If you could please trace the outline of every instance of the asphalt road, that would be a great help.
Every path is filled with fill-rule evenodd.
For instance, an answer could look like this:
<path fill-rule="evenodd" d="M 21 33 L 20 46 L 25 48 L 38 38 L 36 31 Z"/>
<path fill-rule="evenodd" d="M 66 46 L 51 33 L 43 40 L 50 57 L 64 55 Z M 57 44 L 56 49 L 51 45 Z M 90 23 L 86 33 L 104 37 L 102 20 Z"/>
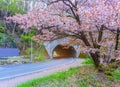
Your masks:
<path fill-rule="evenodd" d="M 66 65 L 74 62 L 80 59 L 74 58 L 68 58 L 66 59 L 59 59 L 53 60 L 46 62 L 42 62 L 34 64 L 26 64 L 12 65 L 0 66 L 0 81 L 7 80 L 18 77 L 34 73 L 39 72 L 41 72 L 47 70 L 52 69 L 57 66 Z"/>

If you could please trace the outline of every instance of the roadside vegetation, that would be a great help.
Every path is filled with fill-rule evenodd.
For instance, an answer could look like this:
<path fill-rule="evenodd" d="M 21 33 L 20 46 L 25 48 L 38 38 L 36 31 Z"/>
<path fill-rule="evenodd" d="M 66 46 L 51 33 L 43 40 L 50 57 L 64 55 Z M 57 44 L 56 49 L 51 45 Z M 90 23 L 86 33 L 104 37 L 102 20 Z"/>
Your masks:
<path fill-rule="evenodd" d="M 94 63 L 92 59 L 90 58 L 86 58 L 84 62 L 81 64 L 89 64 L 94 65 Z"/>
<path fill-rule="evenodd" d="M 32 40 L 32 37 L 36 35 L 36 33 L 37 33 L 35 28 L 33 26 L 29 32 L 22 31 L 24 30 L 18 27 L 18 23 L 15 23 L 11 21 L 10 22 L 6 21 L 6 17 L 10 16 L 10 17 L 16 14 L 22 14 L 26 13 L 25 7 L 24 6 L 24 2 L 20 0 L 0 0 L 0 48 L 18 48 L 20 52 L 20 56 L 24 56 L 27 60 L 29 60 L 31 55 L 31 40 L 33 45 L 32 47 L 33 51 L 32 54 L 33 58 L 33 62 L 38 62 L 47 60 L 47 54 L 45 49 L 43 43 L 38 43 L 34 40 Z"/>
<path fill-rule="evenodd" d="M 120 87 L 120 69 L 116 70 L 112 71 L 114 72 L 106 71 L 106 72 L 111 74 L 107 75 L 109 74 L 99 72 L 94 66 L 93 64 L 92 66 L 93 61 L 92 63 L 91 59 L 88 58 L 82 63 L 86 65 L 78 67 L 75 68 L 72 68 L 67 71 L 60 72 L 40 78 L 39 78 L 25 82 L 26 83 L 22 83 L 19 85 L 15 87 Z"/>

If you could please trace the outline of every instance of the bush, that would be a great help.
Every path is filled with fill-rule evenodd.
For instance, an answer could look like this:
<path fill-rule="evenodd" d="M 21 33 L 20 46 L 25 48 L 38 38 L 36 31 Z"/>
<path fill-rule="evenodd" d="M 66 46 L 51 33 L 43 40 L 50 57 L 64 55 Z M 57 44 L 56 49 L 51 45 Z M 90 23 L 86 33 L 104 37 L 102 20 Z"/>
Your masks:
<path fill-rule="evenodd" d="M 84 62 L 81 64 L 94 64 L 93 60 L 90 58 L 86 58 Z"/>
<path fill-rule="evenodd" d="M 115 70 L 112 74 L 114 79 L 118 81 L 119 83 L 120 81 L 120 70 Z"/>

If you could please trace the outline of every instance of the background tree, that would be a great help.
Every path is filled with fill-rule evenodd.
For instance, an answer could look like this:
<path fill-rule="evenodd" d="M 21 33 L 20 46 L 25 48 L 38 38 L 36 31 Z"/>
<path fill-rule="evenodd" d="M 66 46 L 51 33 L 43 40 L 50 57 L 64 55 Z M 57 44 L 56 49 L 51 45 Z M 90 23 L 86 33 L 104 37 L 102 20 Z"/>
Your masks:
<path fill-rule="evenodd" d="M 8 23 L 5 18 L 9 16 L 15 15 L 17 13 L 22 13 L 20 14 L 24 13 L 23 8 L 22 2 L 19 1 L 18 3 L 18 0 L 1 0 L 0 3 L 0 34 L 1 36 L 0 43 L 1 41 L 0 46 L 2 47 L 6 47 L 4 48 L 9 47 L 9 48 L 13 47 L 17 47 L 17 45 L 20 40 L 20 34 L 24 31 L 20 30 L 17 26 L 17 23 L 11 23 L 13 22 Z"/>
<path fill-rule="evenodd" d="M 90 55 L 94 62 L 97 68 L 98 67 L 99 67 L 101 63 L 109 63 L 115 58 L 119 57 L 120 48 L 119 45 L 120 39 L 119 41 L 120 29 L 120 5 L 120 1 L 118 0 L 92 0 L 94 1 L 88 0 L 45 0 L 47 1 L 42 0 L 46 5 L 43 7 L 39 7 L 41 3 L 38 3 L 38 7 L 35 8 L 31 11 L 26 14 L 20 15 L 22 14 L 18 14 L 15 16 L 6 19 L 11 20 L 18 23 L 20 27 L 24 29 L 25 31 L 29 31 L 32 26 L 36 27 L 37 29 L 37 34 L 35 38 L 34 36 L 34 39 L 41 42 L 44 41 L 49 41 L 65 37 L 75 38 L 77 43 L 82 44 L 83 48 L 82 50 L 90 54 Z"/>

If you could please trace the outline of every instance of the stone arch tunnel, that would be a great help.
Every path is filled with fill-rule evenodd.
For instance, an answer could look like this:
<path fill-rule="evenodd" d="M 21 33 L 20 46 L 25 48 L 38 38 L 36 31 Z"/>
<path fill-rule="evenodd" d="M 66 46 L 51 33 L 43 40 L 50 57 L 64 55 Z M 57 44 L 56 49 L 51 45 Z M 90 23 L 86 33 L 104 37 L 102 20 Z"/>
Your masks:
<path fill-rule="evenodd" d="M 54 59 L 66 58 L 70 58 L 71 57 L 76 58 L 76 49 L 75 51 L 74 47 L 71 46 L 66 48 L 65 47 L 61 45 L 57 45 L 53 50 L 52 54 Z"/>
<path fill-rule="evenodd" d="M 48 54 L 51 59 L 55 59 L 53 58 L 57 59 L 62 58 L 67 58 L 70 57 L 68 58 L 73 57 L 78 57 L 80 53 L 80 46 L 79 45 L 75 45 L 68 47 L 70 48 L 65 49 L 63 45 L 62 47 L 62 44 L 65 44 L 69 42 L 69 39 L 65 38 L 60 38 L 62 39 L 58 39 L 53 41 L 49 41 L 44 43 L 45 49 L 46 49 Z"/>

